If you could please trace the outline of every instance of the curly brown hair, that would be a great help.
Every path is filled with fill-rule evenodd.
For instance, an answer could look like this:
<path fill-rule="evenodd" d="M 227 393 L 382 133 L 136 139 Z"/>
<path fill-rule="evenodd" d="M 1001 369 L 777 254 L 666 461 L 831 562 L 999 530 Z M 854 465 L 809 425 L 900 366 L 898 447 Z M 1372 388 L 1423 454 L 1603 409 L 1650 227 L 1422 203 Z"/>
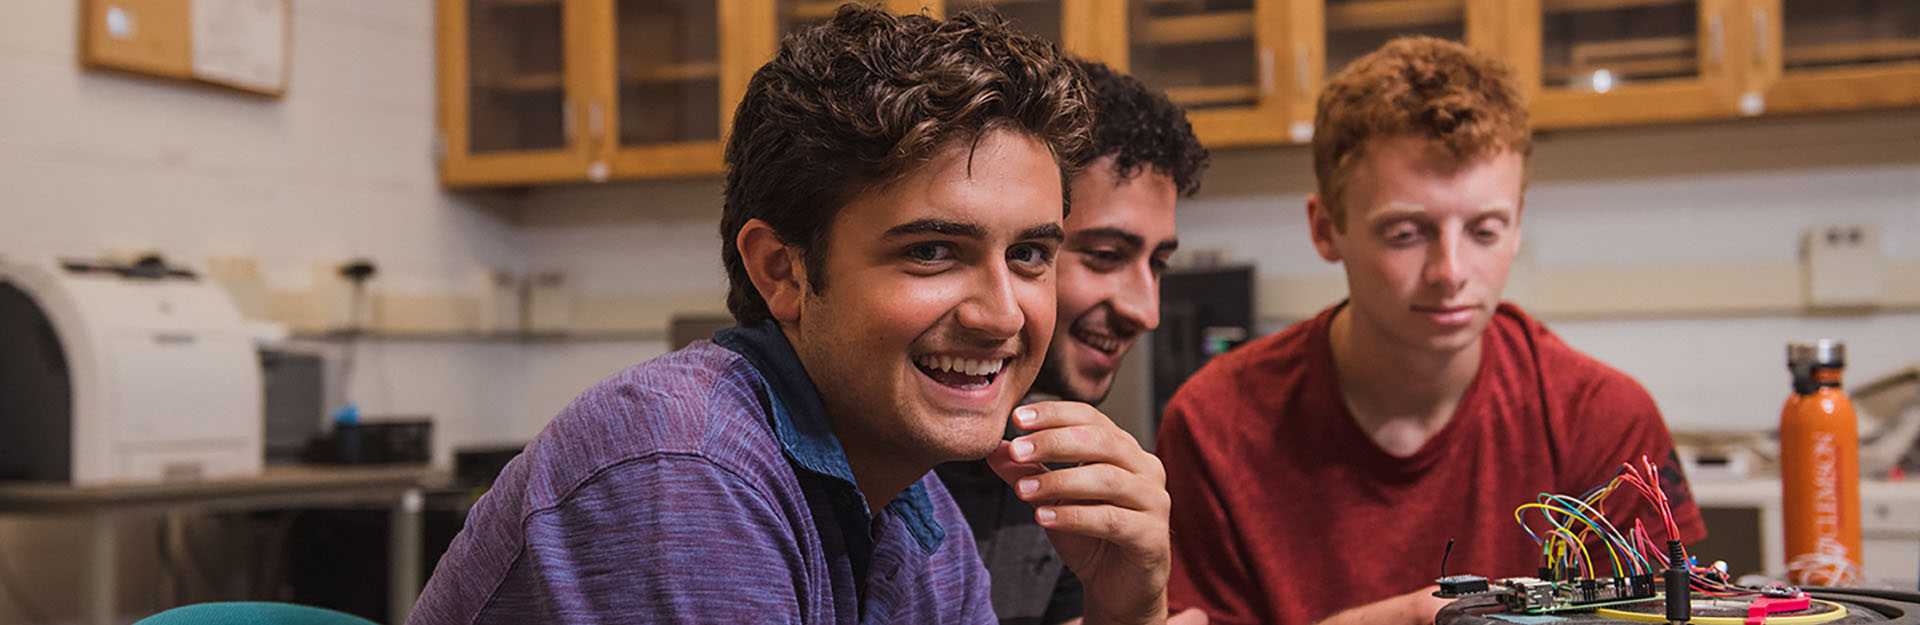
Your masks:
<path fill-rule="evenodd" d="M 1344 230 L 1344 207 L 1341 201 L 1346 185 L 1371 139 L 1413 135 L 1426 138 L 1434 148 L 1461 162 L 1511 149 L 1526 157 L 1531 151 L 1527 103 L 1519 82 L 1511 68 L 1500 59 L 1458 43 L 1431 37 L 1402 37 L 1349 64 L 1332 79 L 1319 96 L 1311 146 L 1320 197 L 1336 228 Z"/>
<path fill-rule="evenodd" d="M 772 316 L 766 303 L 750 281 L 735 239 L 748 220 L 763 219 L 782 241 L 800 246 L 811 290 L 825 289 L 824 266 L 831 224 L 839 209 L 859 194 L 890 183 L 913 171 L 950 142 L 976 140 L 986 131 L 1004 129 L 1024 133 L 1047 144 L 1061 170 L 1064 211 L 1066 182 L 1084 157 L 1092 116 L 1082 75 L 1053 44 L 1017 33 L 996 15 L 967 13 L 945 21 L 919 15 L 898 16 L 848 3 L 828 22 L 785 38 L 776 57 L 756 71 L 735 114 L 725 156 L 727 171 L 721 229 L 724 265 L 730 281 L 727 306 L 738 324 L 754 325 Z"/>
<path fill-rule="evenodd" d="M 1149 87 L 1134 77 L 1114 71 L 1105 64 L 1077 58 L 1076 63 L 1087 78 L 1096 114 L 1091 147 L 1085 155 L 1093 161 L 1112 154 L 1117 181 L 1126 181 L 1150 167 L 1171 179 L 1180 195 L 1190 197 L 1199 189 L 1201 173 L 1208 166 L 1209 154 L 1194 134 L 1184 109 L 1171 102 L 1164 94 Z"/>

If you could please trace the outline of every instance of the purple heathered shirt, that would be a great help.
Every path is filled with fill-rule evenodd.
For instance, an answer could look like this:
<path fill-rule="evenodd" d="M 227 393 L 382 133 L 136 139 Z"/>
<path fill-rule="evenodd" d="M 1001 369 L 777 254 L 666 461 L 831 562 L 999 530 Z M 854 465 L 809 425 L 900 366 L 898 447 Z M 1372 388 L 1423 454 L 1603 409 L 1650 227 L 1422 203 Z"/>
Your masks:
<path fill-rule="evenodd" d="M 464 529 L 441 560 L 407 622 L 411 624 L 641 623 L 994 624 L 987 579 L 963 517 L 938 479 L 929 474 L 870 520 L 836 442 L 785 338 L 768 326 L 727 332 L 759 343 L 740 352 L 704 341 L 625 370 L 587 391 L 559 414 L 504 471 L 494 486 L 473 508 Z M 787 371 L 785 380 L 761 371 Z"/>

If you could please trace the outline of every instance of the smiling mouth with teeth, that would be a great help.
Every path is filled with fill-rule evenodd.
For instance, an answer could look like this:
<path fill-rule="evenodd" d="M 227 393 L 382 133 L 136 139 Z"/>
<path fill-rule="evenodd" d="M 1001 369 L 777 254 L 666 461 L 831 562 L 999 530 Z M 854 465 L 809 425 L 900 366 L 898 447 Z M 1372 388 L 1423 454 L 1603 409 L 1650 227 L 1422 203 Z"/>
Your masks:
<path fill-rule="evenodd" d="M 1007 363 L 1009 359 L 978 360 L 939 355 L 928 355 L 914 357 L 914 364 L 925 375 L 944 385 L 967 390 L 983 388 L 991 384 Z"/>
<path fill-rule="evenodd" d="M 1096 349 L 1108 354 L 1116 353 L 1124 344 L 1122 340 L 1117 338 L 1096 334 L 1078 327 L 1073 327 L 1070 332 L 1074 338 Z"/>

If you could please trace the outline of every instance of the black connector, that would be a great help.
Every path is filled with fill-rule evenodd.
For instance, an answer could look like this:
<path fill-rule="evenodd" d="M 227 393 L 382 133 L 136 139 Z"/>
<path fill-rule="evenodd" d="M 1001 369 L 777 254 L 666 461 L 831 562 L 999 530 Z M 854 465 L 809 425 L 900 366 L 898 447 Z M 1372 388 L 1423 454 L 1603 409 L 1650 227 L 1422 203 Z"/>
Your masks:
<path fill-rule="evenodd" d="M 1464 574 L 1438 578 L 1436 582 L 1440 589 L 1435 595 L 1444 598 L 1454 598 L 1469 595 L 1483 593 L 1489 591 L 1489 583 L 1487 579 L 1477 575 Z"/>
<path fill-rule="evenodd" d="M 1667 544 L 1668 548 L 1670 564 L 1665 576 L 1666 593 L 1665 604 L 1668 621 L 1672 624 L 1677 625 L 1689 622 L 1691 616 L 1690 573 L 1680 541 L 1670 539 Z"/>

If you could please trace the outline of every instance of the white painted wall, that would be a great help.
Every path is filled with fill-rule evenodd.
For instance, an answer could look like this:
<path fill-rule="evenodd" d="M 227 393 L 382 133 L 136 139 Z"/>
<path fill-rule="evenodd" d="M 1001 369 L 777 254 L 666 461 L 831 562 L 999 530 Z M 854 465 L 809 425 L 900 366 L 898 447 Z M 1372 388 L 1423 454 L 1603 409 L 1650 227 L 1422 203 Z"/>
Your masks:
<path fill-rule="evenodd" d="M 194 262 L 211 256 L 252 255 L 275 286 L 296 290 L 309 281 L 309 267 L 363 256 L 377 260 L 384 283 L 459 289 L 476 266 L 519 267 L 522 263 L 521 233 L 478 200 L 441 192 L 432 160 L 434 130 L 433 3 L 377 0 L 303 0 L 293 4 L 292 77 L 285 99 L 271 100 L 207 88 L 80 70 L 76 61 L 78 1 L 30 0 L 0 4 L 0 150 L 0 256 L 25 257 L 150 250 Z M 375 383 L 373 366 L 362 366 L 344 395 L 362 403 L 363 414 L 424 413 L 437 417 L 440 458 L 453 446 L 484 436 L 524 412 L 520 352 L 504 345 L 437 344 L 369 344 L 363 363 L 384 364 L 388 379 Z"/>

